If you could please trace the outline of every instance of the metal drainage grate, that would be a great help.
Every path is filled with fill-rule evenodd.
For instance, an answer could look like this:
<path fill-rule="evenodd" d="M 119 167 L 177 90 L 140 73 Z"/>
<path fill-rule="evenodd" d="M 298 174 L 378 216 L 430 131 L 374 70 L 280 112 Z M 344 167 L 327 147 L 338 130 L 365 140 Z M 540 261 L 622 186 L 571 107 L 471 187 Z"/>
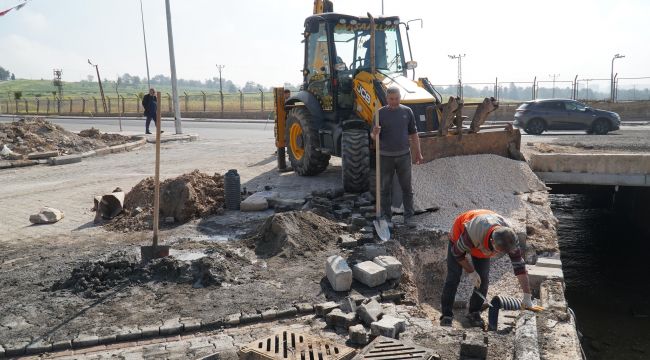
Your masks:
<path fill-rule="evenodd" d="M 433 359 L 440 359 L 439 355 L 433 353 L 432 349 L 429 349 L 415 345 L 407 344 L 398 340 L 393 339 L 386 337 L 380 336 L 365 348 L 358 358 L 359 359 L 384 360 L 420 359 L 426 360 Z"/>
<path fill-rule="evenodd" d="M 338 345 L 329 340 L 318 337 L 312 337 L 302 334 L 289 331 L 283 331 L 270 336 L 250 343 L 241 349 L 242 358 L 249 360 L 326 360 L 350 360 L 355 354 L 357 350 L 344 346 Z"/>

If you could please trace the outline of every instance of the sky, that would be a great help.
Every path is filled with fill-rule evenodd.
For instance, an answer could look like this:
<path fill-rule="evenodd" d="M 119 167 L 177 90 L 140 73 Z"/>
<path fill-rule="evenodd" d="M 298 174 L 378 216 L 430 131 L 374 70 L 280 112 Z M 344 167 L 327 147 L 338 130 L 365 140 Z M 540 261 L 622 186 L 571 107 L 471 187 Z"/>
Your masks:
<path fill-rule="evenodd" d="M 581 78 L 609 78 L 612 56 L 617 53 L 625 54 L 625 58 L 616 60 L 615 71 L 622 77 L 650 76 L 650 28 L 647 24 L 650 7 L 649 0 L 496 0 L 492 1 L 468 0 L 445 1 L 417 0 L 384 0 L 385 15 L 398 15 L 404 21 L 421 17 L 423 28 L 413 22 L 410 33 L 414 60 L 418 61 L 417 76 L 426 76 L 435 84 L 451 84 L 457 81 L 457 62 L 448 58 L 448 54 L 467 54 L 462 63 L 464 83 L 493 82 L 498 77 L 500 82 L 530 82 L 535 75 L 538 80 L 549 80 L 552 74 L 559 74 L 557 80 L 571 80 L 577 75 Z M 203 80 L 218 76 L 215 64 L 224 64 L 223 77 L 241 85 L 250 80 L 269 86 L 281 85 L 285 82 L 300 83 L 303 58 L 302 34 L 304 19 L 312 13 L 313 0 L 244 0 L 234 1 L 212 0 L 170 0 L 178 78 Z M 14 73 L 19 78 L 52 79 L 52 68 L 63 68 L 63 81 L 79 81 L 94 73 L 94 69 L 87 64 L 88 59 L 98 64 L 103 78 L 115 79 L 117 74 L 146 75 L 139 0 L 30 0 L 27 5 L 0 18 L 0 65 Z M 164 0 L 143 0 L 151 76 L 170 73 Z M 369 12 L 381 15 L 382 0 L 334 0 L 335 12 L 359 15 Z M 0 11 L 17 4 L 22 0 L 0 0 Z"/>

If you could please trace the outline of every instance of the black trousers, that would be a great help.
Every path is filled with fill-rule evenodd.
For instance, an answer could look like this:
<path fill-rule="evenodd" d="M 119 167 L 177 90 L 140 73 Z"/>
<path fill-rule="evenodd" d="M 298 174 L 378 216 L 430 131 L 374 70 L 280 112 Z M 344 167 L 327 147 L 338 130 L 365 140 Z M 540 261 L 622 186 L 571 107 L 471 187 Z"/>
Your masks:
<path fill-rule="evenodd" d="M 400 156 L 386 156 L 382 155 L 380 158 L 381 164 L 381 193 L 382 213 L 389 221 L 392 216 L 392 192 L 394 174 L 396 174 L 399 181 L 403 197 L 404 215 L 405 219 L 414 215 L 413 194 L 411 179 L 411 153 Z"/>
<path fill-rule="evenodd" d="M 451 241 L 449 242 L 447 254 L 447 276 L 444 285 L 441 300 L 442 316 L 453 316 L 453 307 L 457 290 L 463 270 L 453 254 Z M 490 258 L 477 258 L 472 256 L 472 263 L 481 280 L 481 284 L 479 291 L 483 296 L 487 295 L 489 283 Z M 469 304 L 469 312 L 476 312 L 480 310 L 484 302 L 478 295 L 472 293 Z"/>
<path fill-rule="evenodd" d="M 154 116 L 146 115 L 146 132 L 150 132 L 150 124 L 153 119 L 154 124 L 156 124 L 156 117 Z"/>

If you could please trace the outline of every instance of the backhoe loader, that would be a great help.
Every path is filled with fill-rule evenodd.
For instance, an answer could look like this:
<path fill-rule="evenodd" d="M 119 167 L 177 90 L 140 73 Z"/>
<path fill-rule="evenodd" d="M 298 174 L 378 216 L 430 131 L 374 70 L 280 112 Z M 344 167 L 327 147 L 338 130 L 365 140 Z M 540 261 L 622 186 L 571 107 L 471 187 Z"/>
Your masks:
<path fill-rule="evenodd" d="M 414 71 L 417 66 L 410 53 L 407 61 L 402 44 L 402 29 L 409 29 L 397 16 L 363 17 L 334 13 L 331 0 L 315 0 L 313 15 L 306 19 L 304 25 L 304 63 L 302 88 L 285 101 L 283 88 L 274 88 L 276 117 L 275 135 L 279 169 L 287 169 L 286 154 L 294 171 L 301 176 L 315 176 L 327 168 L 331 156 L 342 157 L 342 183 L 346 192 L 363 192 L 369 188 L 369 174 L 373 163 L 369 133 L 372 127 L 374 111 L 386 104 L 386 88 L 393 86 L 399 87 L 402 95 L 401 103 L 413 109 L 421 141 L 422 152 L 426 162 L 440 157 L 473 154 L 492 153 L 508 157 L 508 148 L 519 149 L 521 136 L 518 130 L 491 129 L 479 133 L 481 125 L 498 104 L 492 97 L 480 103 L 470 129 L 462 129 L 463 99 L 451 97 L 445 104 L 428 79 L 409 80 L 406 71 Z M 456 124 L 455 136 L 449 134 L 448 129 Z"/>

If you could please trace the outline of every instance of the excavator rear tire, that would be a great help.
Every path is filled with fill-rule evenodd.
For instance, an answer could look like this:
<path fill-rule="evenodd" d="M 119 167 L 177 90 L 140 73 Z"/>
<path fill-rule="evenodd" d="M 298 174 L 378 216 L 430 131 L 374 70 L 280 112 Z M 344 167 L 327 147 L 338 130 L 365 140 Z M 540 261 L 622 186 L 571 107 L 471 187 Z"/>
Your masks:
<path fill-rule="evenodd" d="M 344 191 L 352 193 L 359 193 L 367 191 L 369 187 L 370 159 L 369 138 L 368 131 L 361 129 L 351 129 L 343 131 L 341 142 L 342 164 L 342 176 Z"/>
<path fill-rule="evenodd" d="M 319 142 L 318 131 L 314 126 L 311 115 L 307 109 L 303 107 L 294 107 L 289 113 L 287 117 L 286 131 L 287 151 L 289 155 L 289 159 L 292 167 L 296 173 L 302 176 L 313 176 L 322 172 L 327 168 L 330 159 L 330 155 L 324 154 L 319 151 Z"/>

